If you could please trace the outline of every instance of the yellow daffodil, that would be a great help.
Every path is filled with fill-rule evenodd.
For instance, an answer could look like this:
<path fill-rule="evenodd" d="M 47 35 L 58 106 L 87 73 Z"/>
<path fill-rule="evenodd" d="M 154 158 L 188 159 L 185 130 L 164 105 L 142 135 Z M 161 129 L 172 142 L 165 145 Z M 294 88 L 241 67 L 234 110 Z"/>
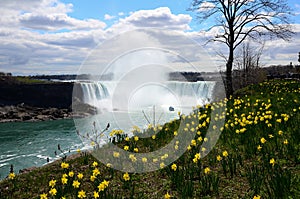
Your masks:
<path fill-rule="evenodd" d="M 72 186 L 75 188 L 79 188 L 80 184 L 80 182 L 76 180 L 74 180 Z"/>
<path fill-rule="evenodd" d="M 260 141 L 263 145 L 267 140 L 263 137 L 260 139 Z"/>
<path fill-rule="evenodd" d="M 56 180 L 51 179 L 53 180 L 49 181 L 49 185 L 50 187 L 54 187 L 56 183 Z"/>
<path fill-rule="evenodd" d="M 73 177 L 74 176 L 74 172 L 72 171 L 71 170 L 68 174 L 69 177 Z"/>
<path fill-rule="evenodd" d="M 258 149 L 260 151 L 262 148 L 259 144 L 257 147 L 257 151 Z"/>
<path fill-rule="evenodd" d="M 228 153 L 225 149 L 225 151 L 223 151 L 222 155 L 225 157 L 229 156 L 228 155 Z"/>
<path fill-rule="evenodd" d="M 83 178 L 83 174 L 82 173 L 78 173 L 77 177 L 79 178 L 77 179 L 82 179 Z"/>
<path fill-rule="evenodd" d="M 92 171 L 94 176 L 96 176 L 100 174 L 100 172 L 98 168 L 96 168 Z"/>
<path fill-rule="evenodd" d="M 15 174 L 16 173 L 13 172 L 9 173 L 8 177 L 11 181 L 12 180 L 15 178 Z"/>
<path fill-rule="evenodd" d="M 171 195 L 167 192 L 164 196 L 165 199 L 170 199 L 171 197 Z"/>
<path fill-rule="evenodd" d="M 51 188 L 49 192 L 50 195 L 55 196 L 57 194 L 57 190 L 55 188 Z"/>
<path fill-rule="evenodd" d="M 90 181 L 94 182 L 96 180 L 96 176 L 92 175 L 90 177 Z"/>
<path fill-rule="evenodd" d="M 275 164 L 275 159 L 273 158 L 271 160 L 270 158 L 270 163 L 273 167 Z"/>
<path fill-rule="evenodd" d="M 82 190 L 78 192 L 78 198 L 86 198 L 86 194 L 85 191 Z"/>
<path fill-rule="evenodd" d="M 129 181 L 130 179 L 130 175 L 126 172 L 127 173 L 123 174 L 123 178 L 125 181 Z"/>
<path fill-rule="evenodd" d="M 67 184 L 68 180 L 68 179 L 64 177 L 62 178 L 61 179 L 62 184 Z"/>
<path fill-rule="evenodd" d="M 42 193 L 44 194 L 40 194 L 40 199 L 47 199 L 48 198 L 46 193 Z"/>
<path fill-rule="evenodd" d="M 206 167 L 204 170 L 205 175 L 206 174 L 210 173 L 210 171 L 211 171 L 209 167 Z"/>
<path fill-rule="evenodd" d="M 113 152 L 113 157 L 117 158 L 121 155 L 120 154 L 119 152 Z"/>
<path fill-rule="evenodd" d="M 177 169 L 177 165 L 174 163 L 173 165 L 172 163 L 171 169 L 174 171 L 178 170 Z"/>
<path fill-rule="evenodd" d="M 100 197 L 98 192 L 94 191 L 93 193 L 93 197 L 96 199 Z"/>
<path fill-rule="evenodd" d="M 92 163 L 92 167 L 97 167 L 98 166 L 98 162 L 95 161 Z"/>
<path fill-rule="evenodd" d="M 69 164 L 64 162 L 61 163 L 61 168 L 66 169 L 70 168 L 69 167 Z"/>

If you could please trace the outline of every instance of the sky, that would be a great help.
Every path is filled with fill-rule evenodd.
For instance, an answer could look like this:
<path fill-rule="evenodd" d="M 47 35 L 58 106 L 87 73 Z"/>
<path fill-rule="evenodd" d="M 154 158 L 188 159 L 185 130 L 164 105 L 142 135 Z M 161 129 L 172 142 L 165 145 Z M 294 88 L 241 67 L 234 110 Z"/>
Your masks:
<path fill-rule="evenodd" d="M 77 74 L 85 63 L 95 63 L 102 68 L 121 54 L 133 49 L 133 42 L 141 42 L 137 47 L 143 47 L 146 37 L 139 33 L 136 35 L 138 39 L 130 37 L 130 39 L 120 36 L 137 29 L 164 29 L 169 31 L 158 34 L 153 33 L 146 46 L 160 47 L 173 50 L 177 56 L 187 57 L 187 60 L 206 59 L 218 66 L 212 69 L 208 61 L 203 70 L 216 71 L 224 66 L 224 60 L 216 54 L 222 53 L 226 54 L 226 46 L 216 42 L 205 45 L 207 39 L 215 35 L 218 30 L 214 29 L 207 29 L 214 23 L 212 19 L 199 24 L 195 12 L 188 11 L 192 0 L 87 0 L 0 0 L 0 11 L 2 15 L 0 19 L 0 72 L 10 72 L 16 75 L 68 74 Z M 263 66 L 278 64 L 286 65 L 291 62 L 298 64 L 297 60 L 300 49 L 300 2 L 296 0 L 288 0 L 289 5 L 295 11 L 291 21 L 295 33 L 290 42 L 276 39 L 265 43 L 262 61 Z M 119 45 L 113 42 L 114 37 L 121 38 L 123 47 L 109 56 L 103 56 L 112 50 L 109 44 Z M 183 49 L 188 40 L 193 40 L 203 49 L 198 51 L 195 45 L 185 53 Z M 180 62 L 176 62 L 177 70 L 187 70 Z M 99 55 L 98 59 L 91 61 L 89 57 L 95 57 L 95 51 Z M 197 56 L 207 52 L 207 57 Z M 141 57 L 141 53 L 133 54 Z M 133 55 L 126 58 L 131 60 Z M 110 59 L 103 62 L 108 57 Z"/>

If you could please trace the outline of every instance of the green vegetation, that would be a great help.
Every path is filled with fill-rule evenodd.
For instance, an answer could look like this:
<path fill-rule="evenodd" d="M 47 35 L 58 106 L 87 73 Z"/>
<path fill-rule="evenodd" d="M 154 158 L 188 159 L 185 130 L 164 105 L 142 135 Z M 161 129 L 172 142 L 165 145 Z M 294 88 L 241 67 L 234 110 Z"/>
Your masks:
<path fill-rule="evenodd" d="M 138 159 L 134 156 L 128 157 L 122 157 L 115 151 L 105 154 L 108 159 L 128 159 L 134 164 L 142 164 L 150 161 L 164 168 L 157 171 L 140 174 L 122 172 L 112 169 L 110 165 L 103 165 L 87 152 L 80 152 L 74 156 L 37 169 L 29 173 L 18 175 L 11 174 L 9 178 L 0 182 L 0 198 L 115 198 L 271 198 L 297 198 L 300 194 L 300 139 L 299 132 L 300 110 L 300 84 L 296 81 L 271 81 L 256 85 L 252 85 L 238 92 L 237 97 L 224 100 L 207 105 L 203 108 L 197 108 L 189 115 L 180 115 L 181 120 L 175 120 L 162 126 L 150 126 L 145 133 L 149 133 L 150 137 L 146 138 L 139 138 L 140 130 L 136 128 L 133 129 L 134 136 L 130 138 L 122 131 L 113 131 L 110 136 L 115 137 L 116 145 L 125 150 L 140 153 L 154 151 L 174 140 L 174 149 L 168 154 L 152 159 Z M 209 147 L 211 137 L 206 137 L 209 124 L 214 125 L 214 121 L 225 119 L 225 123 L 223 127 L 213 126 L 213 130 L 221 130 L 222 133 L 216 145 L 207 156 L 204 156 Z M 163 163 L 181 148 L 187 151 L 173 163 L 165 167 Z M 187 145 L 178 137 L 189 134 L 194 136 Z M 215 113 L 217 109 L 223 110 L 226 106 L 226 111 Z M 91 143 L 94 147 L 96 143 Z"/>
<path fill-rule="evenodd" d="M 14 77 L 16 82 L 18 83 L 25 84 L 39 84 L 48 83 L 50 82 L 42 80 L 34 79 L 33 79 L 27 76 L 18 76 Z"/>

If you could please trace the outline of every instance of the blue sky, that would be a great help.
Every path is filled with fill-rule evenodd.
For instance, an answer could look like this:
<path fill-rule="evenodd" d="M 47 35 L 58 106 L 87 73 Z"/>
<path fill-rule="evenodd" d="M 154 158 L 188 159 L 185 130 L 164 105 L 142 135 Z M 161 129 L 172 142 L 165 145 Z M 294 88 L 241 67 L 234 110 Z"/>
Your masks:
<path fill-rule="evenodd" d="M 3 15 L 0 19 L 0 71 L 11 72 L 14 74 L 57 74 L 76 73 L 83 62 L 97 45 L 105 41 L 118 34 L 138 28 L 164 28 L 181 32 L 184 36 L 193 40 L 197 41 L 200 45 L 204 44 L 206 39 L 214 35 L 219 31 L 215 29 L 207 31 L 213 20 L 199 24 L 194 13 L 186 10 L 190 6 L 191 0 L 104 0 L 28 0 L 24 1 L 18 0 L 2 0 L 0 3 L 0 11 Z M 294 9 L 295 15 L 292 19 L 293 27 L 295 34 L 290 43 L 285 42 L 281 40 L 275 40 L 271 42 L 266 42 L 263 57 L 263 65 L 297 63 L 297 55 L 300 50 L 300 2 L 297 0 L 288 0 L 289 5 Z M 215 55 L 218 53 L 226 53 L 226 48 L 219 43 L 214 43 L 204 48 L 218 64 L 222 65 L 222 58 Z"/>

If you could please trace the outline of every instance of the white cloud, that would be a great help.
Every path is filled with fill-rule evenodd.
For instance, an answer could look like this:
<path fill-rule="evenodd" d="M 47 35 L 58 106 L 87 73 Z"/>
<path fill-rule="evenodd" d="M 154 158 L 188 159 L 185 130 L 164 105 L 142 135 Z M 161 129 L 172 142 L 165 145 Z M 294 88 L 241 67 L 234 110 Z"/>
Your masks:
<path fill-rule="evenodd" d="M 20 23 L 23 27 L 34 29 L 43 30 L 52 30 L 71 29 L 69 30 L 78 29 L 101 29 L 105 28 L 106 24 L 103 22 L 94 19 L 78 20 L 74 18 L 72 18 L 65 14 L 56 14 L 48 15 L 32 13 L 27 13 L 22 15 L 19 19 Z"/>
<path fill-rule="evenodd" d="M 110 20 L 115 18 L 116 17 L 108 14 L 105 14 L 104 17 L 105 20 Z"/>
<path fill-rule="evenodd" d="M 135 12 L 131 12 L 131 14 L 127 17 L 119 19 L 119 21 L 107 30 L 110 35 L 114 35 L 134 29 L 139 28 L 161 28 L 182 31 L 191 30 L 189 24 L 193 18 L 189 15 L 185 14 L 180 14 L 176 15 L 172 13 L 170 9 L 166 7 L 161 7 L 153 10 L 140 10 Z"/>
<path fill-rule="evenodd" d="M 125 15 L 125 13 L 123 12 L 119 12 L 118 15 L 121 16 Z"/>

